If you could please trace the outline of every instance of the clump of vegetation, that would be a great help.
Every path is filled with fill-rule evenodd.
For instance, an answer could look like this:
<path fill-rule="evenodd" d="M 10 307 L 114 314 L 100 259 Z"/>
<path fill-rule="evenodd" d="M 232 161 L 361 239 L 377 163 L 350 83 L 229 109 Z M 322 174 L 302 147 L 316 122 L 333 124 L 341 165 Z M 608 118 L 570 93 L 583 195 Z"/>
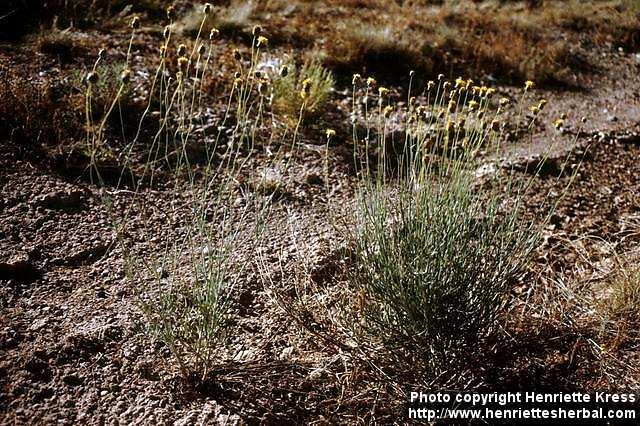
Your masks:
<path fill-rule="evenodd" d="M 155 71 L 147 81 L 145 110 L 138 114 L 130 113 L 140 119 L 132 135 L 123 131 L 119 160 L 123 169 L 116 185 L 128 187 L 132 194 L 129 205 L 121 212 L 107 195 L 104 202 L 113 219 L 114 230 L 122 249 L 130 283 L 137 292 L 149 331 L 169 348 L 184 375 L 195 373 L 205 376 L 216 365 L 226 359 L 225 344 L 234 324 L 232 312 L 235 287 L 247 264 L 246 257 L 260 238 L 262 213 L 267 210 L 277 188 L 271 193 L 239 194 L 238 175 L 256 149 L 259 131 L 271 124 L 265 119 L 273 84 L 267 75 L 257 69 L 268 46 L 268 39 L 259 25 L 252 28 L 251 60 L 247 62 L 239 50 L 233 53 L 238 71 L 232 76 L 226 109 L 218 122 L 218 132 L 210 136 L 194 130 L 202 125 L 206 84 L 214 77 L 213 47 L 220 30 L 213 29 L 207 33 L 199 30 L 191 48 L 177 40 L 173 24 L 163 31 L 164 45 L 177 44 L 177 49 L 162 48 Z M 109 152 L 113 142 L 106 134 L 107 125 L 120 118 L 120 104 L 130 97 L 133 74 L 130 47 L 124 64 L 104 65 L 104 52 L 100 53 L 94 67 L 83 76 L 86 105 L 86 148 L 91 160 L 92 179 L 98 185 L 106 181 L 98 163 L 104 152 Z M 327 89 L 321 85 L 331 83 L 329 75 L 319 67 L 308 66 L 298 96 L 303 99 L 302 107 L 297 111 L 299 123 L 307 108 L 303 100 L 317 95 L 318 100 L 307 107 L 318 107 L 325 99 Z M 125 237 L 131 224 L 128 217 L 135 211 L 151 222 L 142 229 L 154 246 L 149 251 Z M 145 190 L 161 180 L 173 198 L 167 205 L 156 206 L 145 197 Z M 284 149 L 295 149 L 297 138 L 296 132 L 291 140 L 281 141 L 265 170 L 281 167 L 285 156 Z M 159 236 L 151 218 L 160 216 L 170 225 L 170 234 Z M 214 11 L 209 3 L 200 8 L 200 29 Z M 138 16 L 131 20 L 131 46 L 141 24 Z M 232 206 L 228 200 L 244 195 L 241 207 Z M 172 24 L 177 20 L 175 8 L 168 8 L 167 15 Z M 264 186 L 270 174 L 262 173 L 262 181 L 256 187 Z M 203 147 L 196 153 L 191 149 L 195 144 Z M 143 132 L 145 126 L 153 130 Z"/>
<path fill-rule="evenodd" d="M 408 108 L 399 115 L 406 117 L 406 138 L 395 151 L 389 151 L 386 139 L 388 124 L 396 112 L 388 102 L 388 90 L 382 86 L 375 91 L 373 80 L 367 80 L 367 93 L 378 92 L 378 109 L 368 114 L 365 110 L 365 121 L 371 123 L 364 134 L 354 127 L 356 156 L 362 159 L 362 180 L 355 227 L 351 231 L 355 265 L 350 273 L 353 286 L 353 314 L 365 338 L 382 343 L 394 353 L 410 354 L 434 367 L 446 359 L 449 363 L 476 347 L 494 329 L 497 320 L 509 303 L 511 290 L 529 264 L 531 252 L 540 236 L 540 227 L 522 214 L 528 179 L 511 172 L 482 186 L 475 184 L 476 153 L 481 149 L 491 151 L 502 137 L 501 119 L 510 101 L 502 98 L 496 110 L 492 101 L 494 90 L 479 86 L 459 78 L 454 84 L 444 81 L 428 83 L 426 105 L 411 97 Z M 533 105 L 534 121 L 541 107 Z M 359 84 L 360 78 L 356 76 L 353 83 Z"/>
<path fill-rule="evenodd" d="M 53 27 L 51 30 L 47 31 L 40 35 L 37 42 L 39 51 L 46 54 L 59 58 L 62 61 L 68 61 L 76 55 L 81 55 L 84 53 L 84 49 L 74 38 L 69 30 L 59 30 Z"/>
<path fill-rule="evenodd" d="M 636 333 L 640 330 L 640 268 L 630 268 L 628 269 L 622 269 L 612 282 L 611 293 L 605 307 L 605 311 L 608 317 L 622 324 L 624 329 L 629 332 Z"/>
<path fill-rule="evenodd" d="M 284 116 L 291 118 L 297 118 L 302 110 L 311 115 L 320 113 L 329 101 L 334 82 L 331 72 L 324 68 L 318 60 L 311 60 L 306 62 L 300 67 L 296 67 L 295 62 L 291 60 L 285 62 L 278 74 L 273 76 L 273 107 L 275 111 Z"/>
<path fill-rule="evenodd" d="M 73 107 L 72 97 L 63 85 L 53 85 L 44 81 L 40 82 L 24 78 L 7 67 L 0 66 L 0 98 L 4 101 L 0 102 L 0 134 L 4 140 L 12 142 L 30 151 L 35 147 L 54 147 L 62 142 L 70 140 L 76 140 L 82 136 L 82 109 L 77 110 Z"/>

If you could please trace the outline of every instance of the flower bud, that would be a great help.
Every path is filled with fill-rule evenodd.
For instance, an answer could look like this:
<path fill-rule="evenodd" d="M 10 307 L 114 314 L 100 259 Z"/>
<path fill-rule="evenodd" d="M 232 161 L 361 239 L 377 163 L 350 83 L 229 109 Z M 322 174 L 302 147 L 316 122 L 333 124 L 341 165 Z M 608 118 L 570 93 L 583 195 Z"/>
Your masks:
<path fill-rule="evenodd" d="M 97 84 L 99 80 L 99 75 L 95 72 L 92 71 L 87 74 L 85 79 L 88 84 L 93 85 Z"/>
<path fill-rule="evenodd" d="M 127 68 L 126 68 L 121 72 L 120 77 L 120 79 L 123 84 L 127 84 L 130 83 L 132 74 L 131 70 Z"/>

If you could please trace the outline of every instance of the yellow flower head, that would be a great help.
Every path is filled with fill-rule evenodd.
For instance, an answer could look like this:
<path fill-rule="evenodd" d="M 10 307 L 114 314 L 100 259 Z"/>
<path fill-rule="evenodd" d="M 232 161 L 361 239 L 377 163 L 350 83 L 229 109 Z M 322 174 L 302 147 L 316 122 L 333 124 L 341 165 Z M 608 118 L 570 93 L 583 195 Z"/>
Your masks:
<path fill-rule="evenodd" d="M 178 59 L 178 66 L 179 70 L 183 73 L 185 73 L 188 65 L 189 60 L 185 57 L 181 57 L 179 58 Z"/>
<path fill-rule="evenodd" d="M 499 105 L 501 106 L 505 106 L 509 104 L 510 100 L 508 98 L 504 97 L 499 100 Z"/>
<path fill-rule="evenodd" d="M 553 124 L 556 129 L 560 129 L 563 125 L 564 124 L 564 120 L 560 118 L 554 121 Z"/>
<path fill-rule="evenodd" d="M 379 87 L 378 92 L 380 97 L 384 97 L 389 94 L 389 89 L 385 87 Z"/>
<path fill-rule="evenodd" d="M 446 129 L 448 132 L 452 132 L 454 129 L 454 122 L 452 120 L 448 120 L 446 124 Z"/>
<path fill-rule="evenodd" d="M 540 110 L 544 109 L 544 108 L 548 102 L 547 101 L 546 99 L 541 99 L 539 102 L 538 107 Z"/>
<path fill-rule="evenodd" d="M 529 107 L 530 111 L 535 115 L 536 115 L 540 112 L 540 108 L 539 107 L 534 105 Z"/>
<path fill-rule="evenodd" d="M 263 80 L 259 82 L 257 88 L 260 95 L 265 96 L 267 93 L 269 85 L 267 80 Z"/>
<path fill-rule="evenodd" d="M 463 77 L 458 77 L 455 81 L 455 86 L 456 88 L 463 87 L 466 83 L 464 79 L 461 78 Z"/>
<path fill-rule="evenodd" d="M 486 93 L 487 97 L 491 97 L 494 93 L 495 95 L 496 89 L 492 88 L 488 88 L 486 91 Z"/>
<path fill-rule="evenodd" d="M 471 100 L 470 102 L 469 100 L 468 106 L 471 111 L 475 111 L 478 109 L 479 105 L 477 101 L 473 100 Z"/>
<path fill-rule="evenodd" d="M 263 47 L 268 45 L 268 40 L 267 38 L 263 36 L 259 36 L 256 43 L 257 47 Z"/>
<path fill-rule="evenodd" d="M 529 80 L 525 82 L 525 90 L 529 90 L 533 88 L 534 86 L 534 82 L 530 80 Z"/>
<path fill-rule="evenodd" d="M 328 128 L 325 132 L 327 139 L 331 139 L 331 138 L 335 137 L 336 133 L 336 131 L 334 129 Z"/>
<path fill-rule="evenodd" d="M 430 91 L 434 88 L 435 84 L 435 82 L 431 80 L 429 82 L 428 80 L 427 86 L 427 90 Z"/>
<path fill-rule="evenodd" d="M 309 92 L 312 82 L 312 81 L 309 77 L 302 82 L 302 87 L 300 93 L 301 99 L 306 100 L 309 96 Z"/>
<path fill-rule="evenodd" d="M 353 74 L 352 79 L 352 85 L 356 86 L 355 85 L 361 82 L 362 78 L 360 74 L 356 73 L 357 74 Z"/>
<path fill-rule="evenodd" d="M 216 39 L 219 37 L 220 31 L 216 28 L 212 28 L 210 32 L 209 39 L 212 40 Z"/>
<path fill-rule="evenodd" d="M 367 78 L 367 85 L 368 87 L 372 87 L 376 85 L 377 84 L 376 80 L 372 77 L 368 77 L 370 78 Z"/>
<path fill-rule="evenodd" d="M 393 111 L 393 107 L 390 105 L 389 105 L 385 107 L 383 113 L 385 118 L 389 118 L 391 114 Z"/>
<path fill-rule="evenodd" d="M 167 17 L 169 20 L 170 21 L 174 21 L 176 17 L 176 11 L 174 5 L 170 6 L 166 9 Z"/>

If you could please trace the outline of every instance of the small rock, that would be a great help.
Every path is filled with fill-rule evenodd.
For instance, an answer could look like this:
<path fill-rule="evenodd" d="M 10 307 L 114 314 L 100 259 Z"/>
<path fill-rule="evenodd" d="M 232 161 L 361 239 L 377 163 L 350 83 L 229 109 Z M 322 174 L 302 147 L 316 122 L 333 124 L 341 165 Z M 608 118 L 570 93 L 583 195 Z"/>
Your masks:
<path fill-rule="evenodd" d="M 35 199 L 35 206 L 53 210 L 61 210 L 76 209 L 82 206 L 85 201 L 85 193 L 82 191 L 75 190 L 77 191 L 61 191 L 51 192 L 40 196 Z"/>
<path fill-rule="evenodd" d="M 280 359 L 283 360 L 289 359 L 292 355 L 294 351 L 294 348 L 291 346 L 283 349 L 280 355 Z"/>

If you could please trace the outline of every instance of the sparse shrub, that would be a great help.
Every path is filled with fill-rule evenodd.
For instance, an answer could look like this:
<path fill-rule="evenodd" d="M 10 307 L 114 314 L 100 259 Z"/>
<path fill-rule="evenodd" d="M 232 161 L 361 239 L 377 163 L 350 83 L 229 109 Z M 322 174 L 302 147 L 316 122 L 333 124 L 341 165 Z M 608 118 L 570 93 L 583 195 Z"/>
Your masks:
<path fill-rule="evenodd" d="M 287 70 L 286 77 L 279 74 L 273 76 L 273 106 L 275 111 L 284 116 L 295 119 L 299 116 L 304 105 L 304 113 L 312 115 L 321 113 L 329 100 L 334 81 L 332 74 L 316 60 L 310 60 L 298 68 L 293 61 L 285 62 L 284 66 Z M 304 84 L 308 84 L 307 95 L 303 100 L 302 93 Z"/>
<path fill-rule="evenodd" d="M 128 252 L 127 257 L 128 277 L 137 290 L 148 329 L 152 336 L 167 345 L 184 375 L 194 372 L 205 377 L 212 367 L 224 361 L 228 355 L 225 351 L 225 346 L 235 327 L 233 315 L 234 290 L 244 271 L 238 255 L 238 247 L 252 247 L 252 234 L 244 229 L 249 223 L 248 215 L 234 219 L 226 213 L 214 221 L 207 221 L 203 219 L 202 204 L 192 206 L 196 209 L 193 217 L 186 217 L 177 210 L 166 212 L 175 229 L 181 229 L 185 232 L 162 241 L 163 247 L 154 246 L 154 250 L 164 251 L 162 256 L 156 257 Z M 220 208 L 225 209 L 224 203 L 219 198 L 212 203 Z"/>
<path fill-rule="evenodd" d="M 233 327 L 234 289 L 248 263 L 246 258 L 260 235 L 261 213 L 267 209 L 274 194 L 244 194 L 240 208 L 229 202 L 240 195 L 238 172 L 251 158 L 259 129 L 268 128 L 269 121 L 264 120 L 270 81 L 256 69 L 269 42 L 258 27 L 254 28 L 249 65 L 238 51 L 234 54 L 238 72 L 230 77 L 227 107 L 222 116 L 215 118 L 218 131 L 212 134 L 200 131 L 207 123 L 203 120 L 207 82 L 216 77 L 212 53 L 217 32 L 207 33 L 200 31 L 191 49 L 181 42 L 170 25 L 162 36 L 178 45 L 175 53 L 165 50 L 159 55 L 156 71 L 145 81 L 145 111 L 128 111 L 139 120 L 133 135 L 122 132 L 122 148 L 118 157 L 122 170 L 116 184 L 130 189 L 131 197 L 125 205 L 116 206 L 107 194 L 104 203 L 113 220 L 114 230 L 123 252 L 129 282 L 138 295 L 146 324 L 153 337 L 168 347 L 184 375 L 195 373 L 205 376 L 216 365 L 229 359 L 224 344 Z M 131 97 L 134 72 L 128 53 L 125 64 L 103 65 L 104 58 L 100 55 L 95 66 L 83 76 L 83 91 L 86 101 L 87 134 L 86 145 L 92 164 L 111 142 L 105 129 L 120 118 L 119 105 Z M 148 187 L 167 188 L 162 204 L 158 205 L 146 195 Z M 97 185 L 106 183 L 100 167 L 92 167 L 92 178 Z M 127 237 L 130 227 L 143 236 L 143 242 L 137 244 Z M 141 24 L 137 17 L 131 21 L 131 45 Z M 204 26 L 211 12 L 209 7 L 200 9 L 200 27 Z M 139 214 L 144 224 L 131 223 L 130 214 Z M 162 235 L 158 235 L 158 216 L 167 227 Z M 282 160 L 283 152 L 273 152 L 273 163 Z M 295 147 L 296 135 L 291 144 L 279 143 L 280 147 Z M 145 123 L 152 132 L 140 132 Z M 170 9 L 171 20 L 175 18 L 174 9 Z"/>

